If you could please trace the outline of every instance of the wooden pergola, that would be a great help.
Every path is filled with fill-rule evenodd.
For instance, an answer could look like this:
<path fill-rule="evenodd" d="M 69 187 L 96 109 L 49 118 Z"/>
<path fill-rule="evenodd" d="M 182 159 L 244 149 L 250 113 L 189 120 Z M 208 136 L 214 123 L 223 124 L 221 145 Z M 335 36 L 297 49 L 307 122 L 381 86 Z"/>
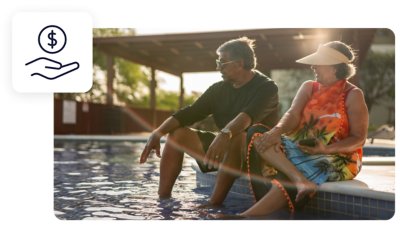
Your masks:
<path fill-rule="evenodd" d="M 112 84 L 115 73 L 114 69 L 114 57 L 119 57 L 151 68 L 150 108 L 155 112 L 156 70 L 164 71 L 180 78 L 180 105 L 182 105 L 184 93 L 183 80 L 183 73 L 216 71 L 215 59 L 217 58 L 216 49 L 223 43 L 231 39 L 246 36 L 255 40 L 257 61 L 257 69 L 266 74 L 275 69 L 284 69 L 305 68 L 302 64 L 295 63 L 295 60 L 313 52 L 317 49 L 318 45 L 330 41 L 339 40 L 351 45 L 354 49 L 358 49 L 358 60 L 356 64 L 360 65 L 365 57 L 373 40 L 376 29 L 351 29 L 323 28 L 319 29 L 311 28 L 287 28 L 283 29 L 265 29 L 211 32 L 137 36 L 105 37 L 97 37 L 93 39 L 94 46 L 108 55 L 107 84 L 108 95 L 107 103 L 112 105 Z"/>

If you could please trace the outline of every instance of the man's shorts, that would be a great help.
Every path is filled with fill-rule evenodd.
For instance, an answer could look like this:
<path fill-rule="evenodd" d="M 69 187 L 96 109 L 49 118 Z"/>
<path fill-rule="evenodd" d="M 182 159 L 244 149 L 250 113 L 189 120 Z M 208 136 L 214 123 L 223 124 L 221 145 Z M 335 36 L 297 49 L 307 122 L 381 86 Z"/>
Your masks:
<path fill-rule="evenodd" d="M 215 138 L 217 134 L 216 132 L 205 131 L 201 130 L 193 129 L 191 127 L 191 130 L 195 132 L 198 136 L 202 144 L 204 153 L 207 153 L 209 147 Z M 196 161 L 201 171 L 204 173 L 215 171 L 219 170 L 215 168 L 208 169 L 208 167 L 204 165 L 202 161 L 196 159 Z"/>

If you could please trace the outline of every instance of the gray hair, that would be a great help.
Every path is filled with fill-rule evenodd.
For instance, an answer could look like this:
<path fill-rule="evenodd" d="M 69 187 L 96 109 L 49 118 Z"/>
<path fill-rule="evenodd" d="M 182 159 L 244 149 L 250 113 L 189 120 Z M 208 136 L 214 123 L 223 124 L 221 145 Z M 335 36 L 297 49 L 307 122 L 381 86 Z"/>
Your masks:
<path fill-rule="evenodd" d="M 243 60 L 244 65 L 244 69 L 249 70 L 255 69 L 256 65 L 256 58 L 254 50 L 255 45 L 254 44 L 255 40 L 247 38 L 248 37 L 240 37 L 242 38 L 234 39 L 230 40 L 222 44 L 216 51 L 218 55 L 222 52 L 226 52 L 230 55 L 232 60 L 237 60 L 239 59 Z"/>
<path fill-rule="evenodd" d="M 355 51 L 348 45 L 342 42 L 338 41 L 333 41 L 325 44 L 323 45 L 334 49 L 340 52 L 346 56 L 349 59 L 350 63 L 342 63 L 334 65 L 333 65 L 336 69 L 336 75 L 337 79 L 347 79 L 355 75 L 356 71 L 356 67 L 353 63 L 356 57 Z"/>

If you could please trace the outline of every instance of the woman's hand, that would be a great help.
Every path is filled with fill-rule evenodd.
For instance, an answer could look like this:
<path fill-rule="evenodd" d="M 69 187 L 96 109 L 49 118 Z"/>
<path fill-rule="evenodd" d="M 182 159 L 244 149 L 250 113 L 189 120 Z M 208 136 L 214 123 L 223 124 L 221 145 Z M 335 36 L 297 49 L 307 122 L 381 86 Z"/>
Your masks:
<path fill-rule="evenodd" d="M 257 138 L 254 140 L 254 144 L 255 148 L 262 152 L 271 147 L 272 146 L 277 146 L 279 147 L 281 144 L 281 135 L 280 128 L 274 128 L 269 131 L 264 133 L 261 137 Z M 276 148 L 275 149 L 279 151 L 279 148 Z"/>
<path fill-rule="evenodd" d="M 326 152 L 326 148 L 327 146 L 322 143 L 321 140 L 317 139 L 316 139 L 315 143 L 316 143 L 314 147 L 303 145 L 298 144 L 297 146 L 301 149 L 304 153 L 312 155 L 317 154 L 329 154 Z"/>

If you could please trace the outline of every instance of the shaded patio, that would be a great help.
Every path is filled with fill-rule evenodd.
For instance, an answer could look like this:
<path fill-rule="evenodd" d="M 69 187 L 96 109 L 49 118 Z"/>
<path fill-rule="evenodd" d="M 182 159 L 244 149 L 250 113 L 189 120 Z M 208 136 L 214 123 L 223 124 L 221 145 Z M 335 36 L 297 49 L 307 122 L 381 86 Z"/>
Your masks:
<path fill-rule="evenodd" d="M 309 28 L 291 28 L 286 29 L 268 29 L 246 30 L 211 32 L 156 35 L 109 37 L 97 37 L 93 39 L 94 47 L 104 52 L 107 56 L 107 104 L 112 105 L 113 90 L 112 85 L 115 74 L 114 65 L 114 58 L 119 57 L 151 68 L 150 108 L 155 122 L 156 108 L 156 70 L 164 71 L 180 78 L 180 107 L 183 103 L 184 91 L 183 81 L 184 73 L 195 72 L 204 72 L 215 71 L 215 60 L 217 56 L 215 50 L 223 43 L 228 40 L 244 36 L 257 40 L 256 41 L 257 69 L 266 74 L 275 69 L 293 69 L 304 68 L 304 65 L 297 64 L 295 60 L 313 52 L 319 44 L 335 40 L 341 40 L 358 50 L 358 60 L 354 63 L 358 66 L 362 64 L 373 40 L 376 29 L 348 29 L 326 28 L 321 29 Z M 357 84 L 359 75 L 351 81 Z"/>

